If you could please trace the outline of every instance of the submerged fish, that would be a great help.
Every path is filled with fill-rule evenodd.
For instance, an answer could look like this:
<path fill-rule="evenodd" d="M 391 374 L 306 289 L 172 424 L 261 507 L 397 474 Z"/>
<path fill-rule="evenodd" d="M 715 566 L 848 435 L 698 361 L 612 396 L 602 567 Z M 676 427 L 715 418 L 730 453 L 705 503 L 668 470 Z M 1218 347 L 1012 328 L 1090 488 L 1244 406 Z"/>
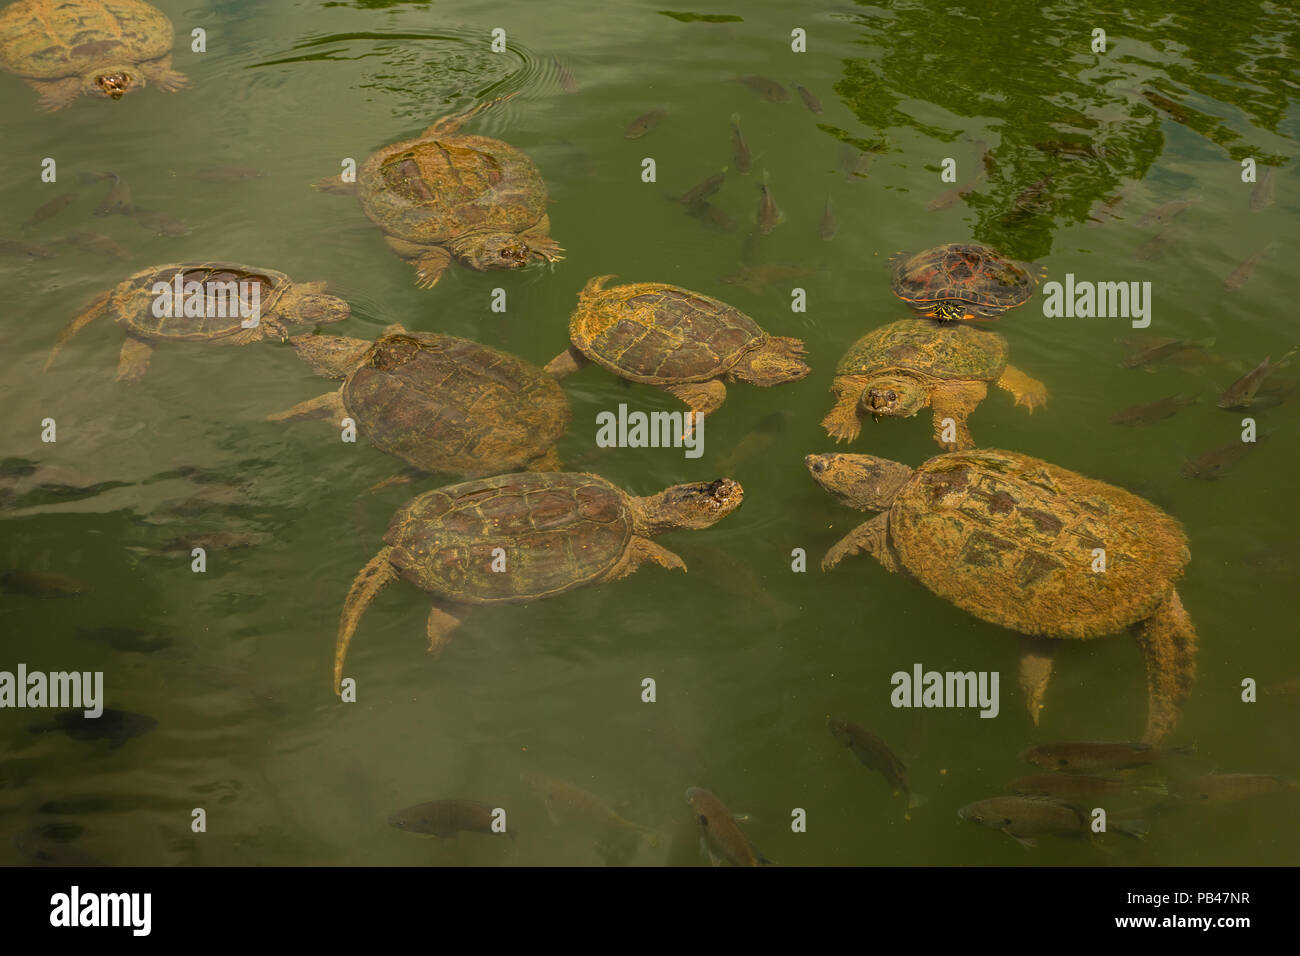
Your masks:
<path fill-rule="evenodd" d="M 1063 801 L 1051 797 L 1018 795 L 993 797 L 971 803 L 959 809 L 957 815 L 962 820 L 978 824 L 1008 835 L 1027 848 L 1036 846 L 1036 837 L 1043 835 L 1077 836 L 1089 831 L 1088 818 L 1082 811 Z M 1140 826 L 1133 826 L 1134 832 L 1140 832 Z M 1119 829 L 1118 825 L 1112 822 L 1111 827 Z"/>
<path fill-rule="evenodd" d="M 841 168 L 847 178 L 867 178 L 870 169 L 874 161 L 875 153 L 870 151 L 864 150 L 845 144 L 841 151 Z"/>
<path fill-rule="evenodd" d="M 930 211 L 935 211 L 949 207 L 959 199 L 963 198 L 972 193 L 982 176 L 978 175 L 966 183 L 957 185 L 937 196 L 928 203 L 926 208 Z"/>
<path fill-rule="evenodd" d="M 1106 154 L 1104 146 L 1063 140 L 1052 140 L 1035 143 L 1034 147 L 1038 150 L 1063 159 L 1094 161 L 1104 159 Z"/>
<path fill-rule="evenodd" d="M 265 174 L 265 170 L 249 167 L 225 166 L 213 166 L 198 170 L 190 174 L 191 178 L 201 181 L 217 183 L 240 183 L 263 177 Z"/>
<path fill-rule="evenodd" d="M 78 192 L 74 189 L 59 195 L 40 206 L 23 224 L 23 228 L 29 228 L 42 222 L 52 217 L 65 208 L 76 198 Z"/>
<path fill-rule="evenodd" d="M 734 231 L 737 226 L 736 220 L 719 207 L 711 203 L 706 201 L 693 204 L 687 209 L 688 215 L 716 229 L 727 232 Z"/>
<path fill-rule="evenodd" d="M 13 837 L 13 845 L 30 865 L 56 867 L 100 867 L 109 865 L 102 860 L 86 852 L 67 840 L 60 838 L 59 834 L 48 827 L 36 826 L 23 831 Z"/>
<path fill-rule="evenodd" d="M 1215 344 L 1214 337 L 1195 341 L 1163 338 L 1152 340 L 1143 337 L 1121 340 L 1124 344 L 1137 345 L 1137 349 L 1124 359 L 1120 364 L 1123 368 L 1139 367 L 1166 359 L 1183 350 L 1196 350 L 1207 349 Z"/>
<path fill-rule="evenodd" d="M 1232 291 L 1242 287 L 1251 277 L 1257 264 L 1276 247 L 1276 242 L 1271 242 L 1241 263 L 1224 281 L 1224 287 Z"/>
<path fill-rule="evenodd" d="M 455 838 L 460 831 L 494 834 L 492 827 L 494 807 L 474 800 L 445 799 L 418 804 L 396 812 L 388 817 L 388 825 L 408 832 L 429 834 L 445 839 Z M 507 827 L 507 831 L 512 840 L 516 837 L 514 832 Z"/>
<path fill-rule="evenodd" d="M 37 243 L 28 243 L 23 241 L 0 238 L 0 255 L 13 256 L 19 256 L 44 259 L 51 258 L 55 255 L 54 251 L 48 246 Z"/>
<path fill-rule="evenodd" d="M 624 134 L 626 138 L 633 139 L 642 137 L 650 130 L 660 125 L 667 115 L 666 110 L 653 110 L 643 114 L 632 121 L 626 129 Z"/>
<path fill-rule="evenodd" d="M 1180 409 L 1200 402 L 1200 395 L 1187 395 L 1181 393 L 1151 402 L 1133 405 L 1118 412 L 1110 418 L 1110 423 L 1130 426 L 1148 424 L 1171 417 Z"/>
<path fill-rule="evenodd" d="M 1021 753 L 1021 759 L 1047 770 L 1076 772 L 1106 769 L 1122 769 L 1147 765 L 1167 755 L 1186 754 L 1194 751 L 1194 746 L 1171 749 L 1163 749 L 1142 743 L 1070 742 L 1068 743 L 1044 744 L 1029 748 Z"/>
<path fill-rule="evenodd" d="M 1013 794 L 1047 796 L 1074 803 L 1085 802 L 1123 796 L 1155 798 L 1165 796 L 1169 790 L 1162 780 L 1136 782 L 1121 778 L 1097 776 L 1073 773 L 1050 773 L 1025 776 L 1009 782 L 1006 786 L 1007 791 Z"/>
<path fill-rule="evenodd" d="M 1173 245 L 1180 234 L 1178 228 L 1170 228 L 1161 231 L 1148 239 L 1135 251 L 1136 258 L 1142 261 L 1151 261 L 1162 257 Z"/>
<path fill-rule="evenodd" d="M 127 258 L 130 254 L 126 248 L 110 237 L 104 234 L 79 231 L 68 235 L 58 242 L 74 246 L 84 251 L 117 259 Z"/>
<path fill-rule="evenodd" d="M 1300 784 L 1277 775 L 1239 773 L 1229 774 L 1211 773 L 1177 781 L 1171 781 L 1169 788 L 1171 796 L 1182 801 L 1209 803 L 1227 803 L 1270 794 L 1300 791 Z"/>
<path fill-rule="evenodd" d="M 1256 184 L 1251 193 L 1249 204 L 1252 211 L 1257 212 L 1269 206 L 1273 203 L 1275 167 L 1269 166 Z"/>
<path fill-rule="evenodd" d="M 103 217 L 114 214 L 129 214 L 133 208 L 133 201 L 130 187 L 124 179 L 114 173 L 107 173 L 113 180 L 113 184 L 104 198 L 97 206 L 94 211 L 95 217 Z"/>
<path fill-rule="evenodd" d="M 686 800 L 693 810 L 702 829 L 702 843 L 714 866 L 720 866 L 724 860 L 735 866 L 751 867 L 772 863 L 753 848 L 738 825 L 734 816 L 712 792 L 694 786 L 686 791 Z"/>
<path fill-rule="evenodd" d="M 677 198 L 682 205 L 691 206 L 703 202 L 716 193 L 721 187 L 725 180 L 726 172 L 719 172 L 710 176 Z"/>
<path fill-rule="evenodd" d="M 826 201 L 820 229 L 821 238 L 825 241 L 829 241 L 833 239 L 837 233 L 838 227 L 832 209 L 831 197 L 828 195 Z"/>
<path fill-rule="evenodd" d="M 1036 216 L 1045 214 L 1051 211 L 1051 199 L 1049 189 L 1055 178 L 1053 174 L 1048 174 L 1021 191 L 1012 201 L 1012 210 L 1002 218 L 1006 224 L 1015 224 Z"/>
<path fill-rule="evenodd" d="M 1183 477 L 1205 480 L 1216 480 L 1254 449 L 1257 443 L 1235 440 L 1210 450 L 1186 462 L 1182 469 Z"/>
<path fill-rule="evenodd" d="M 751 90 L 768 102 L 782 103 L 790 101 L 790 93 L 782 85 L 771 79 L 760 75 L 750 75 L 741 78 L 741 82 Z"/>
<path fill-rule="evenodd" d="M 905 764 L 883 740 L 859 725 L 842 720 L 832 719 L 827 723 L 832 736 L 851 750 L 863 765 L 880 773 L 895 793 L 903 793 L 909 808 L 921 805 L 925 800 L 911 793 Z"/>
<path fill-rule="evenodd" d="M 170 237 L 177 237 L 187 235 L 192 231 L 191 227 L 165 213 L 147 209 L 136 207 L 129 213 L 137 223 L 159 235 Z"/>
<path fill-rule="evenodd" d="M 265 535 L 254 533 L 226 531 L 204 532 L 174 538 L 163 545 L 162 551 L 166 552 L 189 551 L 197 547 L 207 551 L 218 550 L 232 550 L 252 547 L 267 540 Z"/>
<path fill-rule="evenodd" d="M 752 431 L 742 438 L 722 460 L 720 467 L 723 472 L 729 473 L 742 463 L 765 453 L 771 448 L 793 419 L 793 413 L 788 410 L 781 410 L 765 416 Z"/>
<path fill-rule="evenodd" d="M 735 272 L 722 277 L 720 282 L 738 285 L 755 294 L 762 294 L 772 283 L 792 279 L 801 278 L 812 274 L 812 270 L 805 267 L 780 265 L 772 263 L 755 266 L 746 266 Z"/>
<path fill-rule="evenodd" d="M 1175 121 L 1181 124 L 1186 124 L 1190 118 L 1188 111 L 1180 104 L 1158 93 L 1143 90 L 1142 96 L 1151 104 L 1166 114 Z"/>
<path fill-rule="evenodd" d="M 557 825 L 574 823 L 647 835 L 653 838 L 657 835 L 652 829 L 628 821 L 600 798 L 568 782 L 544 775 L 525 772 L 521 774 L 520 779 L 542 797 L 551 821 Z"/>
<path fill-rule="evenodd" d="M 53 598 L 80 595 L 90 590 L 90 585 L 74 577 L 57 573 L 19 570 L 11 570 L 0 573 L 0 585 L 10 593 L 47 598 Z"/>
<path fill-rule="evenodd" d="M 770 177 L 765 169 L 760 187 L 760 201 L 756 210 L 755 219 L 760 234 L 765 235 L 769 234 L 774 228 L 786 219 L 776 203 L 770 185 Z"/>
<path fill-rule="evenodd" d="M 1087 216 L 1087 224 L 1092 227 L 1099 226 L 1118 218 L 1114 208 L 1129 197 L 1127 188 L 1110 196 L 1097 200 L 1089 210 Z"/>
<path fill-rule="evenodd" d="M 819 99 L 810 91 L 798 83 L 792 84 L 809 110 L 814 113 L 823 113 L 823 107 Z"/>
<path fill-rule="evenodd" d="M 1296 353 L 1297 348 L 1293 348 L 1276 363 L 1271 363 L 1271 357 L 1267 357 L 1264 361 L 1229 386 L 1220 396 L 1217 402 L 1218 407 L 1224 409 L 1244 408 L 1251 405 L 1256 394 L 1264 382 L 1275 370 L 1288 364 L 1290 357 Z"/>
<path fill-rule="evenodd" d="M 106 626 L 93 628 L 79 628 L 77 633 L 80 638 L 103 642 L 116 650 L 146 653 L 157 651 L 171 646 L 174 642 L 173 637 L 165 631 Z"/>
<path fill-rule="evenodd" d="M 33 725 L 30 729 L 34 734 L 58 730 L 79 741 L 110 740 L 112 748 L 120 747 L 129 739 L 143 735 L 157 728 L 157 720 L 149 716 L 105 707 L 98 718 L 85 717 L 84 710 L 66 710 L 55 715 L 53 723 Z"/>
<path fill-rule="evenodd" d="M 1181 198 L 1167 202 L 1143 215 L 1138 221 L 1139 227 L 1153 224 L 1164 224 L 1172 220 L 1192 205 L 1195 201 L 1188 199 Z"/>
<path fill-rule="evenodd" d="M 733 113 L 730 119 L 733 159 L 737 170 L 742 173 L 749 173 L 752 168 L 752 155 L 741 130 L 739 113 Z"/>

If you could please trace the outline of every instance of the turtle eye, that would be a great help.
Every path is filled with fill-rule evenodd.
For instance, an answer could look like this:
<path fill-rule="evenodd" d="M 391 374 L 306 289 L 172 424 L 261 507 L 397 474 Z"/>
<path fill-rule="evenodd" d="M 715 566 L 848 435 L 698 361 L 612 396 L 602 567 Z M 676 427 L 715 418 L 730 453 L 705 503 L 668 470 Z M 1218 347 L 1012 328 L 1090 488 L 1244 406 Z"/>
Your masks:
<path fill-rule="evenodd" d="M 824 464 L 820 461 L 816 461 L 811 465 L 811 470 L 815 473 L 820 474 L 825 468 Z"/>

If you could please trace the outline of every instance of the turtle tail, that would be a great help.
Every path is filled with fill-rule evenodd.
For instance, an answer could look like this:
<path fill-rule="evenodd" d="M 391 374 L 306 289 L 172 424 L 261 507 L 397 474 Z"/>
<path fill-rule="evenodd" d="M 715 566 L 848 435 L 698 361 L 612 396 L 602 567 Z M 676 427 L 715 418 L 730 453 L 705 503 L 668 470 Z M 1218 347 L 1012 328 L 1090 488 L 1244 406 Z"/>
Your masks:
<path fill-rule="evenodd" d="M 361 617 L 370 604 L 386 585 L 397 578 L 397 573 L 389 561 L 392 547 L 385 547 L 362 568 L 354 580 L 347 595 L 341 616 L 334 657 L 334 689 L 336 694 L 340 694 L 344 662 L 348 647 Z"/>
<path fill-rule="evenodd" d="M 48 371 L 58 354 L 70 338 L 106 310 L 112 292 L 105 292 L 99 296 L 92 302 L 66 326 L 61 330 L 42 371 Z"/>
<path fill-rule="evenodd" d="M 1154 745 L 1161 743 L 1176 726 L 1184 703 L 1195 681 L 1197 640 L 1196 631 L 1175 590 L 1140 627 L 1137 638 L 1146 660 L 1148 691 L 1148 720 L 1143 742 Z"/>
<path fill-rule="evenodd" d="M 473 117 L 486 110 L 518 95 L 518 90 L 476 105 L 462 112 L 443 117 L 437 121 L 422 134 L 422 138 L 439 135 L 448 135 L 455 132 L 466 122 Z"/>

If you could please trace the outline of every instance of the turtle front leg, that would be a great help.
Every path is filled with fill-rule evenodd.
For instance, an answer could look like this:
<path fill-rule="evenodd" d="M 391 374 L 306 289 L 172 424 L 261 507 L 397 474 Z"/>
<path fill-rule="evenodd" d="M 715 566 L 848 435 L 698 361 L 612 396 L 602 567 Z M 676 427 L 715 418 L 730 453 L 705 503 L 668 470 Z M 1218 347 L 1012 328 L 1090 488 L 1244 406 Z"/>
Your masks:
<path fill-rule="evenodd" d="M 689 406 L 691 410 L 683 436 L 688 437 L 693 434 L 696 422 L 717 410 L 726 399 L 726 388 L 721 380 L 714 379 L 706 382 L 662 386 L 663 390 L 671 394 Z"/>
<path fill-rule="evenodd" d="M 111 292 L 105 292 L 99 296 L 81 312 L 66 326 L 61 330 L 44 366 L 43 371 L 48 371 L 58 354 L 70 338 L 96 318 L 106 311 L 111 297 Z"/>
<path fill-rule="evenodd" d="M 392 236 L 385 236 L 385 240 L 393 251 L 417 268 L 417 286 L 421 288 L 431 288 L 437 284 L 442 274 L 452 261 L 452 255 L 443 248 L 412 243 Z"/>
<path fill-rule="evenodd" d="M 153 347 L 145 341 L 128 336 L 125 341 L 120 353 L 116 381 L 135 382 L 142 378 L 149 368 Z"/>
<path fill-rule="evenodd" d="M 446 610 L 446 605 L 435 603 L 430 612 L 426 626 L 426 630 L 429 646 L 427 652 L 436 659 L 450 640 L 451 633 L 462 623 L 462 619 L 457 617 Z"/>
<path fill-rule="evenodd" d="M 861 419 L 859 413 L 859 405 L 865 384 L 855 377 L 850 379 L 837 379 L 831 388 L 836 398 L 835 405 L 822 421 L 821 425 L 836 442 L 845 441 L 853 442 L 859 435 L 861 428 Z"/>
<path fill-rule="evenodd" d="M 994 384 L 998 387 L 1007 391 L 1014 397 L 1016 405 L 1024 405 L 1031 415 L 1035 408 L 1045 406 L 1047 399 L 1047 388 L 1042 382 L 1027 375 L 1013 366 L 1008 365 Z"/>
<path fill-rule="evenodd" d="M 552 445 L 544 454 L 528 463 L 525 470 L 532 472 L 558 472 L 563 470 L 562 462 L 556 448 Z"/>
<path fill-rule="evenodd" d="M 57 80 L 42 81 L 34 80 L 27 80 L 28 85 L 40 95 L 40 105 L 43 110 L 50 112 L 61 110 L 73 104 L 81 94 L 81 83 L 76 77 Z"/>
<path fill-rule="evenodd" d="M 889 541 L 888 513 L 882 513 L 856 527 L 830 549 L 822 560 L 822 571 L 828 571 L 846 557 L 863 553 L 867 553 L 875 557 L 886 570 L 893 572 L 900 572 L 903 567 Z"/>
<path fill-rule="evenodd" d="M 975 447 L 966 423 L 967 417 L 987 395 L 987 388 L 984 382 L 949 382 L 936 387 L 931 394 L 931 404 L 933 412 L 933 432 L 936 442 L 950 452 Z"/>
<path fill-rule="evenodd" d="M 1034 726 L 1038 726 L 1046 690 L 1052 674 L 1056 645 L 1051 639 L 1022 634 L 1019 668 L 1019 681 L 1022 692 L 1025 696 L 1027 708 Z"/>
<path fill-rule="evenodd" d="M 687 568 L 684 562 L 679 556 L 645 537 L 633 536 L 622 560 L 611 571 L 605 580 L 616 580 L 634 573 L 642 563 L 652 562 L 670 570 L 677 569 L 686 572 Z"/>
<path fill-rule="evenodd" d="M 1157 746 L 1173 731 L 1178 722 L 1183 704 L 1189 695 L 1196 676 L 1197 633 L 1175 590 L 1171 593 L 1150 618 L 1141 623 L 1137 638 L 1146 660 L 1148 693 L 1148 719 L 1142 742 Z"/>
<path fill-rule="evenodd" d="M 544 214 L 537 224 L 522 234 L 520 238 L 528 245 L 531 253 L 544 258 L 549 262 L 555 262 L 563 260 L 563 249 L 556 240 L 549 235 L 550 227 L 549 217 Z"/>
<path fill-rule="evenodd" d="M 550 361 L 543 369 L 554 378 L 560 379 L 577 371 L 590 362 L 575 346 L 571 346 Z"/>
<path fill-rule="evenodd" d="M 336 390 L 299 403 L 284 411 L 267 415 L 267 421 L 285 421 L 319 419 L 331 419 L 338 421 L 347 415 L 340 391 Z"/>
<path fill-rule="evenodd" d="M 162 90 L 168 92 L 175 92 L 188 85 L 188 78 L 183 74 L 173 69 L 171 53 L 149 64 L 142 64 L 139 68 L 146 79 L 154 83 Z"/>

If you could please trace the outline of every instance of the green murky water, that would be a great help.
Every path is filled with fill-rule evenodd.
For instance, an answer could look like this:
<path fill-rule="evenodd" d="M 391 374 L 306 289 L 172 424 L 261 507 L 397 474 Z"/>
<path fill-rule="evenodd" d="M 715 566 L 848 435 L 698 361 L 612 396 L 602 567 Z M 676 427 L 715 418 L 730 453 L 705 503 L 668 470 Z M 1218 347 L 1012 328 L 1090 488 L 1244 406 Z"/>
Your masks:
<path fill-rule="evenodd" d="M 0 236 L 43 244 L 85 229 L 120 242 L 125 258 L 53 244 L 54 258 L 2 257 L 4 456 L 65 468 L 87 492 L 21 490 L 0 523 L 0 564 L 76 576 L 90 587 L 75 599 L 2 595 L 3 668 L 103 670 L 109 706 L 155 716 L 158 729 L 119 748 L 28 731 L 46 715 L 0 711 L 0 862 L 30 860 L 9 837 L 38 828 L 110 864 L 695 864 L 703 862 L 684 789 L 707 786 L 738 812 L 753 843 L 781 864 L 1295 864 L 1299 832 L 1293 795 L 1208 807 L 1152 809 L 1147 839 L 1044 840 L 1035 851 L 957 819 L 956 809 L 1031 771 L 1016 755 L 1032 742 L 1135 738 L 1146 713 L 1142 659 L 1130 636 L 1062 645 L 1041 727 L 1032 727 L 1016 684 L 1017 640 L 861 557 L 822 575 L 820 554 L 860 520 L 810 481 L 801 457 L 834 447 L 819 427 L 837 358 L 858 335 L 908 313 L 890 293 L 888 259 L 895 251 L 975 239 L 1044 266 L 1050 279 L 1151 282 L 1153 336 L 1213 340 L 1220 365 L 1123 369 L 1125 319 L 1043 317 L 1043 292 L 998 323 L 1017 365 L 1049 386 L 1050 404 L 1030 417 L 995 390 L 970 420 L 978 444 L 1023 451 L 1140 493 L 1185 523 L 1194 556 L 1179 590 L 1201 636 L 1200 675 L 1175 739 L 1199 749 L 1156 773 L 1297 772 L 1297 701 L 1281 694 L 1240 702 L 1244 677 L 1268 690 L 1300 676 L 1295 616 L 1297 399 L 1251 412 L 1266 439 L 1217 483 L 1182 478 L 1183 460 L 1239 436 L 1241 415 L 1214 408 L 1214 396 L 1244 369 L 1293 346 L 1297 14 L 1289 4 L 1131 4 L 1123 10 L 1015 2 L 981 17 L 941 3 L 715 6 L 724 23 L 661 15 L 654 4 L 513 3 L 205 3 L 160 2 L 182 36 L 206 28 L 208 53 L 176 52 L 190 87 L 44 114 L 16 77 L 0 76 L 5 121 Z M 648 567 L 629 579 L 534 604 L 476 612 L 436 663 L 423 654 L 427 596 L 405 583 L 388 588 L 366 615 L 348 661 L 361 701 L 342 706 L 330 692 L 331 647 L 344 594 L 410 487 L 361 494 L 398 467 L 364 442 L 346 446 L 324 425 L 267 423 L 263 416 L 328 389 L 284 346 L 162 348 L 142 384 L 113 381 L 121 334 L 107 321 L 81 332 L 47 375 L 40 371 L 58 330 L 93 296 L 146 265 L 225 257 L 327 282 L 354 307 L 340 334 L 372 338 L 389 322 L 473 338 L 542 364 L 562 349 L 577 292 L 593 274 L 670 282 L 724 298 L 774 332 L 805 339 L 812 375 L 772 390 L 737 385 L 707 428 L 705 453 L 595 448 L 595 416 L 624 402 L 643 410 L 680 408 L 668 395 L 588 368 L 564 382 L 575 416 L 560 455 L 639 494 L 729 471 L 747 490 L 743 508 L 710 530 L 660 538 L 691 566 L 688 576 Z M 547 180 L 563 263 L 506 275 L 452 269 L 433 291 L 421 290 L 351 199 L 314 192 L 308 184 L 452 111 L 510 91 L 519 95 L 473 122 L 531 155 Z M 892 709 L 890 674 L 913 667 L 1001 673 L 1001 712 Z M 417 839 L 385 824 L 393 810 L 433 798 L 470 798 L 506 808 L 517 842 L 469 833 L 455 842 Z M 545 773 L 589 790 L 662 837 L 603 844 L 595 826 L 555 827 L 520 773 Z M 136 201 L 193 227 L 184 237 L 158 237 L 126 216 L 93 217 L 104 186 L 85 185 L 69 208 L 25 233 L 21 224 L 43 202 L 99 169 L 128 180 Z M 927 803 L 905 820 L 901 803 L 826 732 L 828 715 L 863 723 L 894 745 Z M 738 222 L 735 231 L 710 230 L 664 199 L 732 163 L 728 118 L 737 111 L 755 160 L 750 175 L 731 174 L 713 202 Z M 854 448 L 916 465 L 935 453 L 926 416 L 867 425 Z M 184 534 L 224 530 L 259 535 L 254 548 L 212 552 L 204 575 L 163 547 Z M 1201 403 L 1145 428 L 1110 424 L 1118 409 L 1180 392 L 1201 394 Z M 814 91 L 825 111 L 762 100 L 735 79 L 755 72 Z M 763 169 L 786 219 L 757 248 L 745 246 Z M 1240 161 L 1277 165 L 1272 203 L 1253 212 Z M 163 634 L 163 649 L 124 650 L 84 633 L 105 626 Z M 807 270 L 764 286 L 725 281 L 747 265 Z M 936 210 L 943 159 L 954 158 L 966 196 Z M 191 177 L 208 166 L 257 167 L 261 178 L 220 184 Z M 1223 279 L 1271 241 L 1277 244 L 1238 290 Z M 642 139 L 624 139 L 627 123 L 655 108 L 668 116 Z M 1140 224 L 1143 214 L 1180 197 L 1193 202 L 1167 224 Z M 874 151 L 855 176 L 843 169 L 845 143 Z M 818 234 L 828 195 L 839 224 L 832 242 Z M 58 160 L 58 184 L 39 182 L 42 158 Z M 792 574 L 791 549 L 807 549 L 811 570 Z M 790 52 L 791 28 L 807 30 L 808 53 Z M 190 832 L 192 808 L 207 809 L 208 833 Z M 57 420 L 57 444 L 41 443 L 42 419 Z M 807 290 L 807 312 L 790 311 L 792 287 Z M 792 809 L 807 810 L 807 833 L 790 832 Z M 640 702 L 643 678 L 657 681 L 657 703 Z M 1089 52 L 1097 27 L 1108 32 L 1108 53 Z M 509 295 L 504 315 L 488 309 L 495 287 Z M 489 50 L 495 27 L 507 31 L 507 52 Z M 656 160 L 658 182 L 640 181 L 644 158 Z"/>

